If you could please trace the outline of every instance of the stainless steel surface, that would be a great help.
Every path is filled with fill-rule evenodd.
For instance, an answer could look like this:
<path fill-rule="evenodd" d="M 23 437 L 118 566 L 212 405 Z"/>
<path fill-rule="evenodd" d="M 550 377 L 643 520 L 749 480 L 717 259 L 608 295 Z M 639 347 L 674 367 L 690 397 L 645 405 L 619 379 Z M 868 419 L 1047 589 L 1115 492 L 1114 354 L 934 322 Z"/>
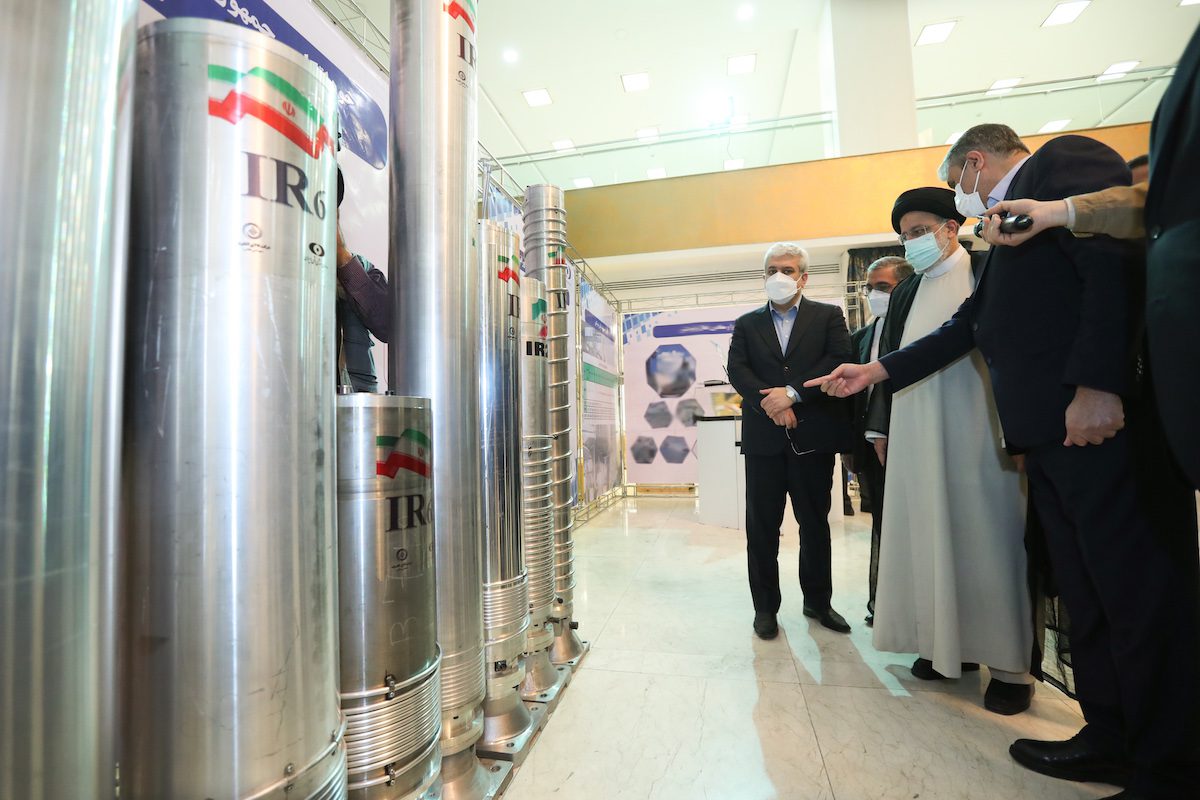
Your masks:
<path fill-rule="evenodd" d="M 550 434 L 547 349 L 547 306 L 544 283 L 528 275 L 522 279 L 522 331 L 521 372 L 523 501 L 522 506 L 523 537 L 529 585 L 530 624 L 526 635 L 525 676 L 520 688 L 522 699 L 544 703 L 556 702 L 559 693 L 569 679 L 569 668 L 554 666 L 550 660 L 550 650 L 554 639 L 552 626 L 549 620 L 555 597 L 554 552 L 554 496 L 551 464 L 555 439 Z"/>
<path fill-rule="evenodd" d="M 492 800 L 500 796 L 513 778 L 513 765 L 508 762 L 477 758 L 472 750 L 466 750 L 443 759 L 442 771 L 439 779 L 422 800 Z"/>
<path fill-rule="evenodd" d="M 0 352 L 0 630 L 0 796 L 34 800 L 113 796 L 115 760 L 116 522 L 126 261 L 125 246 L 135 3 L 128 0 L 45 0 L 37 3 L 5 2 L 0 13 L 0 95 L 5 109 L 0 124 L 0 147 L 6 158 L 6 184 L 0 202 Z"/>
<path fill-rule="evenodd" d="M 350 796 L 364 800 L 387 800 L 426 789 L 436 777 L 440 764 L 440 662 L 436 638 L 436 593 L 431 465 L 434 461 L 428 436 L 431 429 L 430 402 L 421 398 L 355 394 L 337 397 L 338 565 L 339 575 L 342 708 L 346 716 Z"/>
<path fill-rule="evenodd" d="M 306 59 L 261 34 L 223 23 L 179 18 L 142 27 L 139 35 L 130 244 L 130 288 L 126 359 L 124 523 L 128 554 L 121 793 L 122 798 L 331 798 L 344 796 L 346 757 L 338 695 L 337 562 L 335 545 L 334 246 L 336 95 L 330 80 Z"/>
<path fill-rule="evenodd" d="M 434 452 L 441 453 L 434 470 L 438 638 L 443 654 L 442 670 L 443 756 L 471 747 L 482 731 L 482 702 L 485 688 L 482 586 L 483 514 L 479 440 L 478 329 L 480 310 L 478 263 L 474 255 L 477 110 L 477 79 L 475 71 L 475 25 L 470 4 L 443 5 L 439 0 L 396 0 L 392 4 L 391 134 L 391 195 L 394 214 L 391 233 L 390 272 L 397 320 L 389 350 L 389 385 L 399 394 L 431 398 L 434 410 L 432 441 Z"/>
<path fill-rule="evenodd" d="M 521 381 L 522 493 L 522 529 L 530 611 L 530 637 L 536 637 L 538 627 L 548 619 L 554 599 L 553 494 L 551 467 L 554 440 L 549 433 L 547 338 L 547 307 L 544 284 L 536 278 L 527 275 L 522 281 L 521 313 L 522 343 L 520 369 Z"/>
<path fill-rule="evenodd" d="M 521 661 L 530 620 L 522 531 L 522 458 L 520 386 L 521 298 L 518 237 L 493 222 L 480 221 L 478 234 L 482 304 L 480 323 L 480 390 L 485 527 L 483 592 L 486 664 L 488 671 L 484 705 L 484 731 L 475 748 L 480 755 L 511 756 L 529 743 L 535 721 L 517 693 L 525 674 Z"/>
<path fill-rule="evenodd" d="M 577 659 L 576 637 L 571 623 L 575 582 L 572 535 L 576 454 L 571 451 L 570 440 L 573 399 L 570 386 L 571 359 L 568 317 L 574 288 L 568 274 L 569 265 L 565 255 L 566 218 L 562 190 L 556 186 L 537 185 L 527 187 L 523 211 L 525 242 L 525 264 L 529 274 L 544 281 L 547 295 L 549 430 L 554 439 L 551 455 L 555 589 L 550 616 L 556 623 L 557 636 L 550 658 L 557 664 Z"/>
<path fill-rule="evenodd" d="M 479 379 L 483 493 L 485 533 L 483 556 L 483 591 L 485 646 L 490 679 L 515 667 L 524 649 L 524 636 L 529 623 L 528 594 L 521 526 L 521 475 L 520 340 L 521 336 L 519 254 L 516 236 L 495 223 L 480 221 L 478 239 L 481 266 L 477 283 L 482 291 L 479 350 Z"/>

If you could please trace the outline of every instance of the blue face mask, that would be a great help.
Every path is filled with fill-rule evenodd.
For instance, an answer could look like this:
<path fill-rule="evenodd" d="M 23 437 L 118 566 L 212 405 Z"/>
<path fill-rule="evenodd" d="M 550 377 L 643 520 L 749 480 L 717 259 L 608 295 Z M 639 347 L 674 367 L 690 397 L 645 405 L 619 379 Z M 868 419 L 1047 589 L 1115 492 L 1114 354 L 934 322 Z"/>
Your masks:
<path fill-rule="evenodd" d="M 917 273 L 924 273 L 942 260 L 944 248 L 940 246 L 936 238 L 936 233 L 946 226 L 944 222 L 943 225 L 932 231 L 914 239 L 908 240 L 904 243 L 906 259 Z"/>

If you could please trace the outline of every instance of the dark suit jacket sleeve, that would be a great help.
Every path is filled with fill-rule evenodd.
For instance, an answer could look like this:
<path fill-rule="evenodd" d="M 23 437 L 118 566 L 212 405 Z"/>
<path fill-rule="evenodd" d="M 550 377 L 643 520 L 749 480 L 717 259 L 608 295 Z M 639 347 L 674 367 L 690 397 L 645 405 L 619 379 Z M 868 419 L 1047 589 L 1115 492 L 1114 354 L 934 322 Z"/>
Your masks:
<path fill-rule="evenodd" d="M 1062 229 L 1050 232 L 1082 283 L 1079 325 L 1062 380 L 1065 385 L 1087 387 L 1117 394 L 1128 391 L 1129 365 L 1125 357 L 1129 337 L 1128 274 L 1132 252 L 1130 246 L 1105 236 L 1078 239 Z M 1087 137 L 1069 136 L 1048 142 L 1039 153 L 1040 166 L 1033 200 L 1056 200 L 1117 185 L 1130 185 L 1129 171 L 1121 157 L 1109 147 Z"/>
<path fill-rule="evenodd" d="M 889 376 L 886 388 L 893 392 L 898 391 L 938 371 L 974 349 L 973 320 L 974 316 L 973 297 L 968 297 L 950 319 L 936 330 L 901 349 L 880 358 Z"/>
<path fill-rule="evenodd" d="M 735 321 L 728 358 L 728 376 L 731 384 L 742 397 L 742 405 L 744 413 L 748 408 L 761 412 L 761 389 L 771 388 L 754 373 L 749 362 L 745 316 Z"/>
<path fill-rule="evenodd" d="M 838 366 L 845 363 L 852 363 L 856 361 L 847 324 L 842 310 L 836 306 L 828 306 L 826 313 L 826 340 L 827 344 L 823 358 L 805 373 L 790 384 L 804 403 L 822 400 L 826 397 L 819 387 L 805 388 L 804 383 L 809 380 L 826 375 Z"/>

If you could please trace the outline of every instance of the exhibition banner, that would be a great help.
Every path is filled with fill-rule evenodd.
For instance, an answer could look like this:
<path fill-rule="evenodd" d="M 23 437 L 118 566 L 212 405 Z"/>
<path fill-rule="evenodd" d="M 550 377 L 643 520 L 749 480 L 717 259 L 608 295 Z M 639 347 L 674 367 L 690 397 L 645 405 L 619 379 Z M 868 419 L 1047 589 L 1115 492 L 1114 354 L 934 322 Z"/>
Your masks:
<path fill-rule="evenodd" d="M 695 414 L 729 413 L 738 401 L 726 375 L 729 344 L 736 318 L 760 306 L 756 304 L 630 314 L 623 317 L 623 336 L 625 375 L 626 476 L 630 484 L 694 484 L 697 478 Z"/>
<path fill-rule="evenodd" d="M 617 343 L 617 311 L 584 279 L 580 279 L 579 312 L 582 316 L 582 445 L 583 451 L 582 502 L 590 502 L 621 485 L 621 477 L 618 402 L 619 373 Z"/>

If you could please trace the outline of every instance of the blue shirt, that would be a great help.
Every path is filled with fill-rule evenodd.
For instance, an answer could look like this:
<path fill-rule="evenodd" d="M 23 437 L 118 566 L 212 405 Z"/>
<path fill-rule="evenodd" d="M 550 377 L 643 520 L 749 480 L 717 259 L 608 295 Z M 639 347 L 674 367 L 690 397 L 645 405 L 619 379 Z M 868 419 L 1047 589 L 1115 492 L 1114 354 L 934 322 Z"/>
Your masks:
<path fill-rule="evenodd" d="M 785 353 L 798 312 L 799 303 L 784 312 L 779 312 L 773 304 L 769 306 L 780 347 L 780 352 Z"/>
<path fill-rule="evenodd" d="M 785 312 L 779 312 L 772 303 L 768 305 L 779 343 L 781 355 L 786 353 L 787 346 L 793 327 L 798 315 L 799 301 Z M 801 401 L 798 393 L 792 386 L 786 386 L 787 393 L 792 400 L 797 403 Z"/>

